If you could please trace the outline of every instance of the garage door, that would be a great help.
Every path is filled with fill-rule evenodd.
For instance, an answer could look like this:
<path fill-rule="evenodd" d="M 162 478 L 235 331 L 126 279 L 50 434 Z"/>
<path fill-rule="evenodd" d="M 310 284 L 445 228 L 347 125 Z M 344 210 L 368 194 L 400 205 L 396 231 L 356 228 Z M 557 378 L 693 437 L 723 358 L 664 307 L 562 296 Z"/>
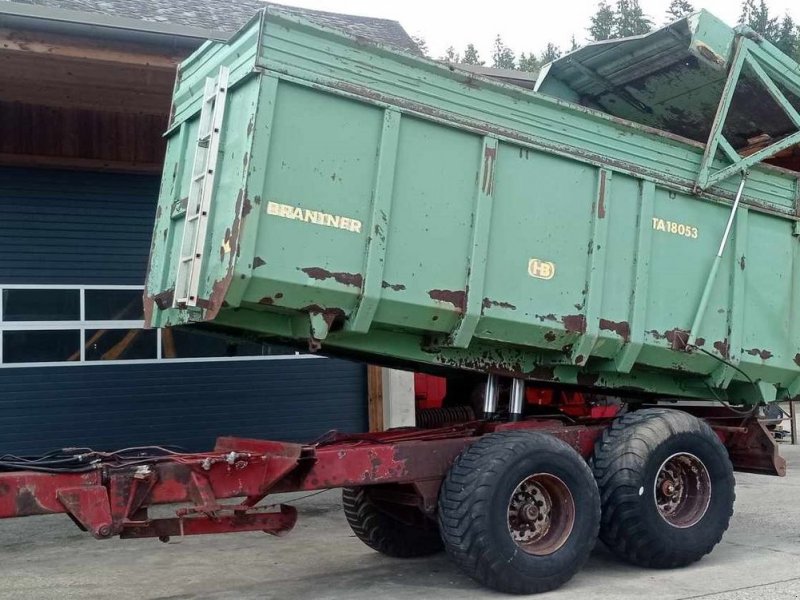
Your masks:
<path fill-rule="evenodd" d="M 158 182 L 154 176 L 48 170 L 0 168 L 0 416 L 0 453 L 31 454 L 69 445 L 108 449 L 144 444 L 176 444 L 189 450 L 208 449 L 217 435 L 255 436 L 287 440 L 310 440 L 330 430 L 361 431 L 366 430 L 366 369 L 360 364 L 306 355 L 281 346 L 210 337 L 191 330 L 151 331 L 142 330 L 141 287 L 146 267 Z"/>

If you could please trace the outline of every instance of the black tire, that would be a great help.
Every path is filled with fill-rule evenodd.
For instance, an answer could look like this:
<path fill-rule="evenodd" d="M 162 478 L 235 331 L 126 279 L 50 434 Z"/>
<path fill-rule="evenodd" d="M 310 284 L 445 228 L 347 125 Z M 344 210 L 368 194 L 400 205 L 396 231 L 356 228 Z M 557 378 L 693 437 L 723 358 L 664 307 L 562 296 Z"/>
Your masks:
<path fill-rule="evenodd" d="M 505 593 L 528 594 L 550 591 L 567 582 L 586 562 L 596 542 L 600 516 L 599 494 L 589 467 L 580 455 L 564 442 L 550 435 L 535 432 L 515 431 L 486 435 L 466 449 L 455 461 L 444 480 L 439 497 L 439 523 L 446 550 L 462 570 L 483 585 Z M 560 539 L 560 544 L 536 555 L 527 551 L 512 538 L 509 510 L 517 492 L 532 476 L 555 478 L 568 490 L 572 504 L 572 524 Z"/>
<path fill-rule="evenodd" d="M 422 512 L 412 507 L 398 506 L 392 511 L 371 499 L 369 487 L 343 488 L 343 505 L 345 517 L 356 536 L 369 547 L 383 554 L 398 558 L 410 558 L 430 555 L 442 551 L 443 545 L 435 520 L 425 517 Z"/>
<path fill-rule="evenodd" d="M 645 409 L 625 415 L 613 422 L 596 443 L 592 466 L 600 491 L 602 503 L 600 538 L 616 555 L 636 565 L 653 568 L 676 568 L 695 562 L 710 552 L 721 539 L 729 524 L 735 498 L 733 469 L 725 448 L 711 428 L 703 421 L 685 412 L 668 409 Z M 657 491 L 657 479 L 667 465 L 683 460 L 686 474 L 679 490 L 694 490 L 691 497 L 684 491 L 674 492 L 673 478 L 658 479 L 673 495 L 665 497 L 663 491 Z M 665 499 L 674 503 L 664 507 Z M 663 506 L 659 510 L 657 494 Z"/>

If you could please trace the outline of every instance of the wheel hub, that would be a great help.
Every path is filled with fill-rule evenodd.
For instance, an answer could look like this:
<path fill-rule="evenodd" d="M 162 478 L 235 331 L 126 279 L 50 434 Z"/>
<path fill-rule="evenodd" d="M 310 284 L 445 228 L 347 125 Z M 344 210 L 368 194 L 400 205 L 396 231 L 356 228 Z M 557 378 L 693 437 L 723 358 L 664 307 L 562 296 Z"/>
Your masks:
<path fill-rule="evenodd" d="M 686 528 L 693 526 L 703 518 L 709 506 L 711 497 L 711 484 L 707 469 L 699 458 L 689 453 L 678 453 L 671 456 L 664 461 L 658 471 L 654 485 L 655 502 L 660 516 L 673 527 Z"/>
<path fill-rule="evenodd" d="M 511 495 L 508 506 L 507 520 L 509 532 L 513 541 L 528 554 L 545 555 L 555 552 L 565 543 L 574 526 L 575 510 L 574 503 L 571 493 L 565 483 L 559 478 L 553 475 L 541 473 L 530 476 L 518 484 Z"/>

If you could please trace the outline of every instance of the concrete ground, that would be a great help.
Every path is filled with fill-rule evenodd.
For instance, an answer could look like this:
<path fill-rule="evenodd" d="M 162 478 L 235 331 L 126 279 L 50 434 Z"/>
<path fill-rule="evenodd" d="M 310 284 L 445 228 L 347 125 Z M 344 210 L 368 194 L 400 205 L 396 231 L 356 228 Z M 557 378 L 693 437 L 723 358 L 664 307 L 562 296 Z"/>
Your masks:
<path fill-rule="evenodd" d="M 283 540 L 257 533 L 186 538 L 181 544 L 163 544 L 153 540 L 94 540 L 78 530 L 67 517 L 61 515 L 0 521 L 0 600 L 78 599 L 135 600 L 374 599 L 469 599 L 507 597 L 483 589 L 461 573 L 442 555 L 427 559 L 393 560 L 371 551 L 352 535 L 341 513 L 339 496 L 334 490 L 295 501 L 301 515 L 296 529 Z M 670 571 L 643 570 L 619 562 L 599 544 L 586 567 L 561 590 L 537 597 L 544 599 L 602 599 L 738 600 L 800 597 L 800 447 L 783 447 L 790 473 L 784 478 L 737 474 L 737 503 L 730 529 L 714 552 L 692 567 Z"/>

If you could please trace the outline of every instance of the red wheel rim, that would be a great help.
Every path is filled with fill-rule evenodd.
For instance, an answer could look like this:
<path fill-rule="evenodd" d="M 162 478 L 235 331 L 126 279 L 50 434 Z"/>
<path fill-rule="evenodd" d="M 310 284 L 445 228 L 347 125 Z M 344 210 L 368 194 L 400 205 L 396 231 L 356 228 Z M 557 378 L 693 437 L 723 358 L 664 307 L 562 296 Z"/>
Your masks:
<path fill-rule="evenodd" d="M 654 484 L 654 497 L 659 514 L 670 525 L 677 528 L 688 528 L 698 523 L 707 512 L 711 498 L 711 484 L 708 472 L 702 461 L 691 453 L 676 453 L 665 460 L 659 469 Z"/>
<path fill-rule="evenodd" d="M 551 474 L 537 473 L 526 478 L 517 485 L 512 493 L 508 503 L 507 520 L 509 532 L 513 541 L 526 553 L 539 556 L 552 554 L 564 545 L 572 531 L 575 519 L 575 504 L 570 490 L 561 479 Z"/>

